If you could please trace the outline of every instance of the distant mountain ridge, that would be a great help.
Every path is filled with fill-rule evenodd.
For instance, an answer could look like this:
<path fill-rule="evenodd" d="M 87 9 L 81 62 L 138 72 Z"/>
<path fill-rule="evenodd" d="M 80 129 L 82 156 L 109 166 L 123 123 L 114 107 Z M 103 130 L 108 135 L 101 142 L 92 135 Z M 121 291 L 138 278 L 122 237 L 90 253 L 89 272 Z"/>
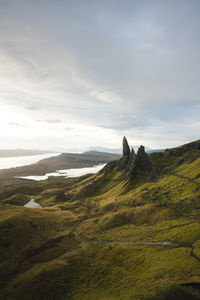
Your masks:
<path fill-rule="evenodd" d="M 119 154 L 120 156 L 122 153 L 122 147 L 118 148 L 108 148 L 100 146 L 93 146 L 95 147 L 91 147 L 90 146 L 89 151 L 95 151 L 107 153 Z M 160 152 L 164 151 L 164 149 L 152 149 L 146 146 L 145 145 L 145 149 L 147 153 Z M 135 146 L 130 145 L 130 147 L 134 149 L 136 151 L 138 150 L 140 146 L 135 145 Z"/>
<path fill-rule="evenodd" d="M 43 154 L 54 153 L 56 152 L 52 150 L 45 150 L 27 149 L 0 149 L 0 158 L 12 157 L 25 156 L 39 155 Z M 89 154 L 91 155 L 96 154 L 101 154 L 109 156 L 109 154 L 123 155 L 122 154 L 122 147 L 118 148 L 108 148 L 100 146 L 93 146 L 95 147 L 91 147 L 86 151 L 80 152 L 76 151 L 78 152 L 58 151 L 57 149 L 57 152 L 65 153 L 82 154 L 86 155 Z M 145 147 L 147 153 L 160 152 L 164 151 L 164 149 L 150 149 L 149 147 Z M 139 146 L 129 146 L 132 147 L 136 152 L 139 148 Z"/>
<path fill-rule="evenodd" d="M 81 155 L 101 155 L 109 157 L 112 157 L 114 153 L 115 156 L 119 156 L 123 155 L 120 153 L 118 154 L 119 153 L 108 152 L 93 150 L 89 150 L 91 151 L 86 151 Z"/>

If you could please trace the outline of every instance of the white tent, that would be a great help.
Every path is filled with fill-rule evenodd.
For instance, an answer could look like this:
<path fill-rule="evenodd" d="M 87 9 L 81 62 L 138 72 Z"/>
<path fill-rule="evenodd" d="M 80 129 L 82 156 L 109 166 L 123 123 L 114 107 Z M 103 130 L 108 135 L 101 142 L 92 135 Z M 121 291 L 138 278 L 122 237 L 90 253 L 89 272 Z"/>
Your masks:
<path fill-rule="evenodd" d="M 33 208 L 42 208 L 42 206 L 40 204 L 36 203 L 34 199 L 32 198 L 29 202 L 24 205 L 24 207 Z"/>

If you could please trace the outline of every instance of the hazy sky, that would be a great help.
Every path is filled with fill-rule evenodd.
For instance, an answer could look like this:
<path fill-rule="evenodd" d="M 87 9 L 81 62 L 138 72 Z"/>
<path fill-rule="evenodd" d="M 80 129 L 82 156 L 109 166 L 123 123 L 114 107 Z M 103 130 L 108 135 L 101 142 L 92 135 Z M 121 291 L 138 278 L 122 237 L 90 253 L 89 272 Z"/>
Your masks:
<path fill-rule="evenodd" d="M 14 148 L 77 149 L 85 149 L 90 146 L 98 145 L 110 147 L 119 147 L 125 134 L 132 145 L 144 144 L 152 148 L 162 148 L 175 146 L 199 138 L 200 120 L 200 0 L 46 0 L 0 0 L 0 148 Z"/>

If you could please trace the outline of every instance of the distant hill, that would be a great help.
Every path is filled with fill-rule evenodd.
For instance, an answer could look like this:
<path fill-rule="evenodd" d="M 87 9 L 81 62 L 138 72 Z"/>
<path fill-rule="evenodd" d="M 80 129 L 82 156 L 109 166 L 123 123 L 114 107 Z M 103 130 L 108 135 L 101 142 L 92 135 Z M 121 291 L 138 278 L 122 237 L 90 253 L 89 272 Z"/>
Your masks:
<path fill-rule="evenodd" d="M 10 157 L 25 156 L 39 155 L 44 154 L 50 153 L 53 151 L 42 150 L 26 149 L 0 149 L 0 158 L 6 157 Z"/>
<path fill-rule="evenodd" d="M 166 150 L 164 149 L 153 149 L 145 151 L 149 154 L 157 152 L 162 152 Z"/>
<path fill-rule="evenodd" d="M 69 169 L 74 168 L 91 167 L 95 165 L 106 163 L 114 160 L 118 160 L 121 156 L 116 154 L 107 153 L 96 151 L 89 151 L 80 154 L 76 153 L 63 153 L 57 156 L 54 156 L 49 158 L 43 159 L 38 162 L 33 164 L 15 168 L 0 170 L 0 186 L 4 186 L 16 184 L 26 182 L 22 179 L 16 178 L 15 177 L 34 175 L 44 175 L 47 173 L 54 172 L 57 170 Z"/>
<path fill-rule="evenodd" d="M 82 154 L 82 155 L 87 156 L 94 156 L 98 155 L 102 156 L 102 155 L 106 157 L 114 157 L 112 156 L 120 157 L 121 155 L 121 153 L 117 154 L 119 153 L 110 152 L 102 151 L 93 150 L 89 150 L 91 151 L 87 151 Z"/>

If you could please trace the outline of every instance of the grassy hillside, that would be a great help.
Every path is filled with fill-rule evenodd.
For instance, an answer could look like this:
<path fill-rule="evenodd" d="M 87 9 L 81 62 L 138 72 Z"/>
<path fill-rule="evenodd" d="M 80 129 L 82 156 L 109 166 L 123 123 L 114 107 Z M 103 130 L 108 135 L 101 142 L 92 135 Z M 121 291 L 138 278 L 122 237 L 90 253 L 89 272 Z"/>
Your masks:
<path fill-rule="evenodd" d="M 149 157 L 152 164 L 152 170 L 143 171 L 139 170 L 133 179 L 129 177 L 126 170 L 119 167 L 119 162 L 110 163 L 96 175 L 89 175 L 79 178 L 56 178 L 34 184 L 19 185 L 5 188 L 0 191 L 0 261 L 1 287 L 0 291 L 1 299 L 50 299 L 96 300 L 167 299 L 200 299 L 200 145 L 200 140 L 192 143 L 160 153 L 152 153 Z M 29 209 L 22 206 L 32 197 L 44 207 L 41 209 Z"/>

